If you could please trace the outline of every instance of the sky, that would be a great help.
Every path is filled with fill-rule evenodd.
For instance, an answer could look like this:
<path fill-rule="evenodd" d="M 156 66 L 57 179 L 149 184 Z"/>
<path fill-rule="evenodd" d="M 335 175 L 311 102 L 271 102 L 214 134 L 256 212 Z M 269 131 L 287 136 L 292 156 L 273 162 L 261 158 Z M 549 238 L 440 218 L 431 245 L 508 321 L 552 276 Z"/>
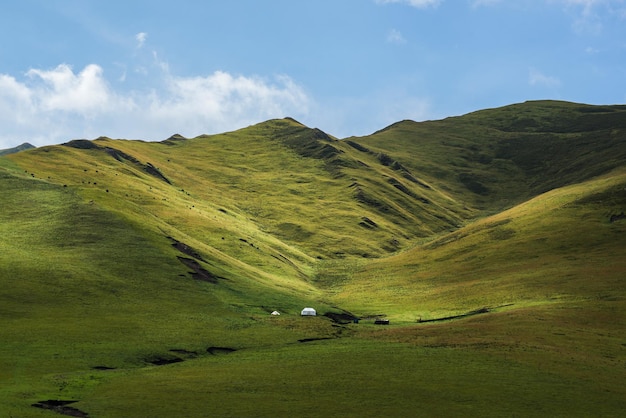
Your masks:
<path fill-rule="evenodd" d="M 626 104 L 626 0 L 153 0 L 7 0 L 0 7 L 0 150 L 27 142 L 39 146 L 102 136 L 159 141 L 177 133 L 187 137 L 231 131 L 274 118 L 292 117 L 310 127 L 316 127 L 339 138 L 367 135 L 405 118 L 417 121 L 438 119 L 530 100 L 550 99 L 592 104 Z"/>

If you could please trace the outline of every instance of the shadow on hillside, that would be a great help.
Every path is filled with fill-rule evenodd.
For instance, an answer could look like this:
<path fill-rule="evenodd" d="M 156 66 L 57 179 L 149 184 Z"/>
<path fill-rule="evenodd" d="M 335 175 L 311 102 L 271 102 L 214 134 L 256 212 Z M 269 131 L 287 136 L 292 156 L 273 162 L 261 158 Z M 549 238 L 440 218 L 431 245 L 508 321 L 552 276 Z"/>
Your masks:
<path fill-rule="evenodd" d="M 419 323 L 436 322 L 450 320 L 463 318 L 476 315 L 481 314 L 492 312 L 493 308 L 494 309 L 505 307 L 514 305 L 512 304 L 508 304 L 506 305 L 502 305 L 494 308 L 484 307 L 462 314 L 444 317 L 439 318 L 427 319 L 422 319 L 421 317 L 416 321 Z"/>

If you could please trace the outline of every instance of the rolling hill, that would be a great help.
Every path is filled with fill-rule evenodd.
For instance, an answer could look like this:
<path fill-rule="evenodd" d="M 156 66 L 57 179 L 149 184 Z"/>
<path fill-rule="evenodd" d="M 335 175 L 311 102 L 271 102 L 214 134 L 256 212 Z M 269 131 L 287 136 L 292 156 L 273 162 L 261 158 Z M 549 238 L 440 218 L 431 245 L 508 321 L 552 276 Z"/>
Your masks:
<path fill-rule="evenodd" d="M 176 134 L 160 142 L 101 138 L 36 148 L 0 157 L 0 410 L 14 416 L 97 416 L 366 416 L 405 416 L 412 410 L 426 415 L 617 416 L 626 406 L 623 383 L 626 361 L 626 257 L 626 106 L 596 106 L 554 101 L 534 101 L 428 122 L 401 121 L 368 136 L 339 139 L 289 118 L 272 120 L 227 133 L 186 138 Z M 317 308 L 318 318 L 300 318 L 299 312 L 305 305 Z M 374 324 L 381 317 L 390 321 L 388 327 Z"/>
<path fill-rule="evenodd" d="M 32 144 L 28 143 L 24 143 L 20 145 L 12 148 L 0 150 L 0 156 L 15 153 L 29 149 L 35 148 Z"/>

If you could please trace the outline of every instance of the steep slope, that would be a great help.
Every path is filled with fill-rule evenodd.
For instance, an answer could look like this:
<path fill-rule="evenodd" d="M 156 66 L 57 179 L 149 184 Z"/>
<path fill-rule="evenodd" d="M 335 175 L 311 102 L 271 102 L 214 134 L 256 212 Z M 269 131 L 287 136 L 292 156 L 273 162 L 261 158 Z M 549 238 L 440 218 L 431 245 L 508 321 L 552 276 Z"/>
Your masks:
<path fill-rule="evenodd" d="M 47 147 L 12 158 L 25 168 L 38 167 L 32 175 L 55 183 L 78 188 L 85 198 L 105 202 L 117 210 L 141 216 L 147 211 L 187 232 L 205 228 L 203 243 L 250 263 L 258 259 L 258 251 L 236 251 L 236 246 L 222 240 L 222 228 L 230 228 L 227 235 L 238 234 L 241 240 L 261 239 L 278 248 L 289 248 L 295 258 L 307 263 L 311 257 L 322 258 L 350 255 L 377 257 L 407 246 L 412 239 L 456 227 L 464 210 L 457 203 L 418 180 L 405 169 L 379 155 L 365 153 L 316 129 L 310 129 L 290 119 L 272 121 L 225 134 L 152 143 L 112 140 L 104 137 L 94 141 L 72 141 L 62 146 Z M 239 230 L 251 229 L 246 235 L 232 231 L 235 224 Z M 248 226 L 235 222 L 237 216 Z"/>
<path fill-rule="evenodd" d="M 553 101 L 537 101 L 480 111 L 459 117 L 421 123 L 405 121 L 392 125 L 370 136 L 354 140 L 374 150 L 382 150 L 412 170 L 418 172 L 431 184 L 448 192 L 471 207 L 488 211 L 496 211 L 524 201 L 542 192 L 569 184 L 573 184 L 607 172 L 623 164 L 626 159 L 626 106 L 595 106 Z"/>

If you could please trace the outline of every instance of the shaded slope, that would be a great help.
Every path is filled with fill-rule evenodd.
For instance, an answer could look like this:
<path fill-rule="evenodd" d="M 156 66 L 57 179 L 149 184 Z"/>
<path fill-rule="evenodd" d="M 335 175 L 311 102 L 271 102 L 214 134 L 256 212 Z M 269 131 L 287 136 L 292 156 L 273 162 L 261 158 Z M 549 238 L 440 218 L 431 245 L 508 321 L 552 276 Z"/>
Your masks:
<path fill-rule="evenodd" d="M 31 144 L 26 142 L 27 143 L 20 144 L 19 146 L 7 149 L 4 149 L 0 150 L 0 156 L 5 155 L 11 154 L 30 149 L 34 148 L 36 147 Z"/>
<path fill-rule="evenodd" d="M 378 150 L 383 150 L 411 169 L 420 173 L 432 184 L 450 192 L 454 196 L 479 209 L 491 211 L 511 206 L 548 190 L 588 179 L 622 165 L 626 158 L 625 106 L 594 106 L 552 101 L 537 101 L 476 112 L 464 116 L 423 123 L 404 121 L 390 126 L 370 136 L 353 139 L 363 145 Z"/>

